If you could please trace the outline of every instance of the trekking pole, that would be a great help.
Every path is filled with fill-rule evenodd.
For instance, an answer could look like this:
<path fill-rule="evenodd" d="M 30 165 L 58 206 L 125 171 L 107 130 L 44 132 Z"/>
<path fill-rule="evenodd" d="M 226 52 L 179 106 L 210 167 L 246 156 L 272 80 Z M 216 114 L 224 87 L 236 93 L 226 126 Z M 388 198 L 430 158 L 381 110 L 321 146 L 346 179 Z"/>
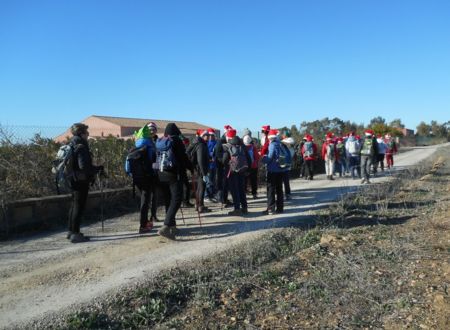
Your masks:
<path fill-rule="evenodd" d="M 180 207 L 181 214 L 184 225 L 185 227 L 186 225 L 184 216 L 183 209 L 184 208 Z"/>

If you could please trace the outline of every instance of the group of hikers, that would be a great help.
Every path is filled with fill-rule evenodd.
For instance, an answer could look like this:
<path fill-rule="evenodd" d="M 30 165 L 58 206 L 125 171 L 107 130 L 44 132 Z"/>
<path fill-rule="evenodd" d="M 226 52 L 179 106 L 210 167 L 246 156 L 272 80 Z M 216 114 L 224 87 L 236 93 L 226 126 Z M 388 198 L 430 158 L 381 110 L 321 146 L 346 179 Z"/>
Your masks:
<path fill-rule="evenodd" d="M 163 134 L 158 136 L 158 127 L 152 121 L 134 133 L 135 146 L 128 154 L 125 161 L 125 170 L 131 177 L 134 185 L 140 192 L 140 222 L 139 233 L 147 233 L 153 230 L 154 222 L 158 221 L 157 210 L 159 200 L 164 201 L 165 211 L 164 225 L 156 232 L 161 236 L 174 240 L 177 236 L 176 215 L 180 207 L 194 207 L 199 214 L 212 211 L 205 205 L 205 200 L 214 203 L 219 203 L 224 207 L 234 207 L 227 214 L 231 216 L 245 216 L 248 212 L 247 193 L 257 200 L 258 171 L 265 171 L 267 194 L 267 206 L 263 213 L 264 215 L 284 213 L 284 200 L 291 199 L 290 174 L 295 158 L 300 167 L 300 176 L 308 180 L 313 180 L 316 162 L 319 158 L 318 148 L 312 136 L 307 133 L 298 145 L 286 130 L 282 132 L 267 125 L 262 126 L 260 140 L 253 137 L 250 129 L 245 129 L 241 138 L 233 127 L 226 125 L 222 136 L 218 136 L 214 129 L 198 129 L 192 141 L 184 137 L 175 123 L 168 123 Z M 349 172 L 354 179 L 362 177 L 362 183 L 370 183 L 369 176 L 379 168 L 384 171 L 384 157 L 389 169 L 393 164 L 393 155 L 398 150 L 394 140 L 388 133 L 384 138 L 375 136 L 373 131 L 368 129 L 363 140 L 353 132 L 344 137 L 335 137 L 332 133 L 328 133 L 322 146 L 321 157 L 325 162 L 326 178 L 333 181 L 335 175 L 344 176 Z M 70 184 L 72 192 L 72 204 L 69 215 L 69 229 L 67 237 L 72 243 L 86 242 L 90 238 L 80 233 L 80 225 L 87 199 L 89 187 L 96 175 L 104 172 L 103 166 L 93 165 L 88 143 L 88 126 L 82 123 L 76 123 L 71 126 L 72 137 L 70 144 L 73 151 Z M 192 192 L 195 197 L 195 204 L 190 203 Z M 232 202 L 228 199 L 231 193 Z"/>

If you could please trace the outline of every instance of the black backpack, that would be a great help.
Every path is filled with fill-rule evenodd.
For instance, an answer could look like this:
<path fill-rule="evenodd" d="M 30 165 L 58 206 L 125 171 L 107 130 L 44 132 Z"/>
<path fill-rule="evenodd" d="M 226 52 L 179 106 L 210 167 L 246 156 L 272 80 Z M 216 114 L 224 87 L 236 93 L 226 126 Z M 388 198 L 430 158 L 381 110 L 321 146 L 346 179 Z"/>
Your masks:
<path fill-rule="evenodd" d="M 152 174 L 152 165 L 148 155 L 148 146 L 143 146 L 143 147 L 131 149 L 126 158 L 125 169 L 127 173 L 131 176 L 133 180 L 133 184 L 138 184 L 143 183 L 147 180 L 151 178 Z"/>

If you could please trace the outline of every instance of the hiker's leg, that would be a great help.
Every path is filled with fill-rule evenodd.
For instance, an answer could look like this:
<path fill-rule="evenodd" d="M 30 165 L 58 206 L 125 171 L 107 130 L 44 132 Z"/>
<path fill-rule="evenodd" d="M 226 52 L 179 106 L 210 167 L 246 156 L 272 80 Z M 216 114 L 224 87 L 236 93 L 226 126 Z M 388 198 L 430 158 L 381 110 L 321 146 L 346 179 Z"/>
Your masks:
<path fill-rule="evenodd" d="M 275 200 L 276 186 L 276 173 L 268 172 L 267 175 L 267 209 L 270 210 L 275 210 L 275 206 L 276 204 Z"/>
<path fill-rule="evenodd" d="M 275 180 L 276 200 L 276 211 L 281 212 L 283 211 L 284 205 L 283 186 L 283 172 L 279 172 L 281 173 L 276 173 Z"/>
<path fill-rule="evenodd" d="M 73 199 L 72 219 L 71 218 L 72 227 L 71 231 L 74 233 L 79 233 L 80 231 L 81 218 L 82 218 L 85 208 L 88 194 L 89 186 L 89 182 L 78 182 L 74 190 Z"/>
<path fill-rule="evenodd" d="M 251 168 L 250 171 L 250 175 L 249 175 L 251 187 L 251 192 L 253 196 L 257 195 L 257 187 L 258 189 L 257 183 L 258 169 L 256 168 Z"/>
<path fill-rule="evenodd" d="M 235 210 L 240 209 L 240 203 L 239 196 L 240 198 L 238 183 L 238 174 L 236 173 L 232 173 L 228 178 L 228 183 L 229 189 L 231 193 L 233 200 L 233 205 Z"/>
<path fill-rule="evenodd" d="M 178 180 L 176 180 L 169 183 L 170 199 L 170 204 L 167 211 L 164 223 L 164 225 L 169 226 L 171 227 L 176 225 L 176 221 L 175 220 L 176 214 L 179 209 L 181 205 L 182 199 L 182 192 L 183 186 L 182 181 Z"/>
<path fill-rule="evenodd" d="M 246 192 L 245 187 L 245 175 L 241 174 L 236 175 L 239 177 L 237 178 L 238 184 L 238 188 L 239 198 L 240 204 L 243 209 L 247 209 L 248 205 L 247 204 Z"/>
<path fill-rule="evenodd" d="M 284 187 L 285 193 L 286 195 L 290 195 L 291 194 L 290 181 L 289 179 L 290 173 L 289 171 L 284 171 L 282 175 L 282 179 Z"/>
<path fill-rule="evenodd" d="M 148 218 L 149 205 L 151 194 L 150 187 L 146 185 L 141 184 L 137 185 L 136 185 L 140 193 L 140 226 L 144 228 L 146 224 L 148 220 Z"/>

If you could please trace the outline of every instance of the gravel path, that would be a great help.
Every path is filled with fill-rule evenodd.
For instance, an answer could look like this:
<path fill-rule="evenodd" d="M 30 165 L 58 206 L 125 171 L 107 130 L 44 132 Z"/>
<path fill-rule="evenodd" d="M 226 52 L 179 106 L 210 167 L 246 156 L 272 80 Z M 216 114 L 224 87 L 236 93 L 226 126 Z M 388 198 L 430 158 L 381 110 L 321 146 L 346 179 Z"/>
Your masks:
<path fill-rule="evenodd" d="M 105 294 L 154 275 L 162 270 L 227 249 L 231 245 L 257 236 L 272 228 L 292 225 L 309 227 L 312 223 L 310 214 L 315 210 L 326 206 L 341 195 L 357 189 L 360 184 L 358 180 L 343 178 L 332 181 L 326 180 L 324 175 L 318 175 L 314 181 L 293 180 L 291 184 L 293 199 L 285 203 L 285 213 L 274 216 L 262 216 L 266 199 L 262 192 L 259 199 L 249 201 L 249 216 L 244 218 L 226 216 L 229 209 L 222 209 L 214 204 L 207 205 L 214 211 L 201 217 L 202 226 L 199 225 L 197 214 L 191 209 L 183 209 L 185 226 L 179 212 L 177 222 L 181 234 L 177 242 L 169 241 L 156 235 L 156 231 L 163 223 L 156 223 L 156 230 L 149 234 L 137 235 L 138 221 L 137 213 L 105 220 L 105 229 L 102 233 L 100 222 L 81 229 L 88 235 L 92 237 L 90 243 L 70 244 L 65 237 L 65 232 L 46 233 L 18 240 L 2 242 L 0 246 L 0 328 L 21 326 L 31 321 L 69 310 L 75 304 L 86 303 Z M 428 157 L 435 151 L 437 147 L 421 147 L 395 156 L 396 171 L 412 165 Z M 391 173 L 386 172 L 371 181 L 375 183 L 388 179 Z"/>

